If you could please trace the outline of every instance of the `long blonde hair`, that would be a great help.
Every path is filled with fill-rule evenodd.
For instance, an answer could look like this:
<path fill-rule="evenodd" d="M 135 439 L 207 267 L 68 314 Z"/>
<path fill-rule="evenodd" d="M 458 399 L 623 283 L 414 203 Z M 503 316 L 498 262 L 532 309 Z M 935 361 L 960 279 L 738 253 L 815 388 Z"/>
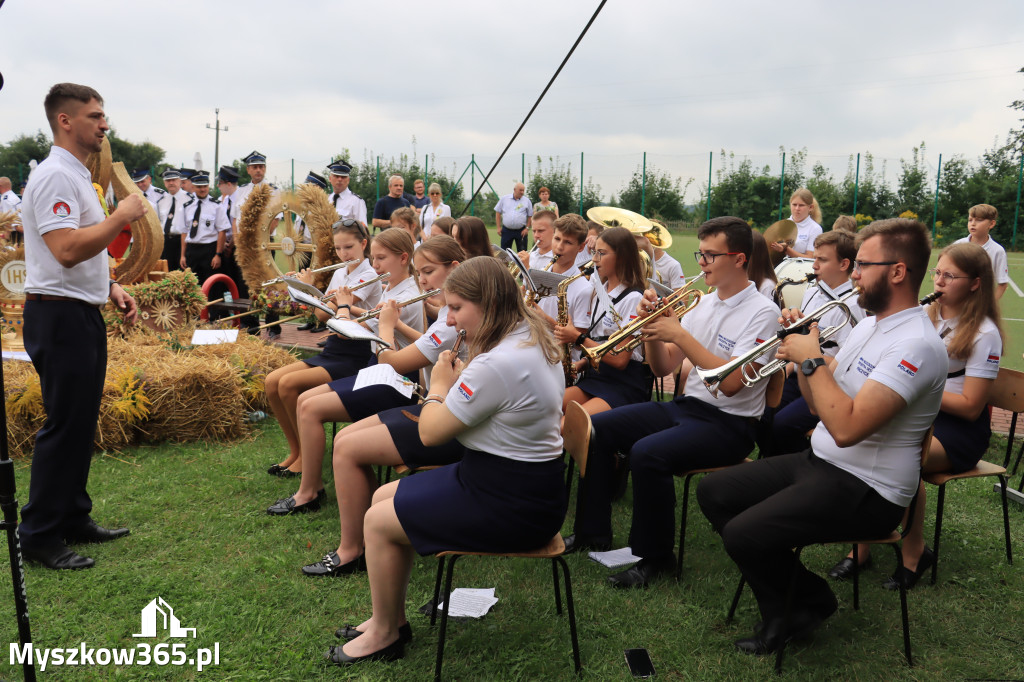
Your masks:
<path fill-rule="evenodd" d="M 557 345 L 544 320 L 533 310 L 526 307 L 518 286 L 507 268 L 495 258 L 476 256 L 462 263 L 449 274 L 444 286 L 445 291 L 452 293 L 478 306 L 486 313 L 482 319 L 480 328 L 470 346 L 470 358 L 489 351 L 524 321 L 529 325 L 529 344 L 540 346 L 548 362 L 552 364 L 560 362 L 562 358 L 561 348 Z"/>
<path fill-rule="evenodd" d="M 404 230 L 391 228 L 383 231 L 374 238 L 374 242 L 384 248 L 396 255 L 400 256 L 404 253 L 408 258 L 408 274 L 415 277 L 416 273 L 413 261 L 414 249 L 414 243 L 409 233 Z"/>
<path fill-rule="evenodd" d="M 798 198 L 810 206 L 810 210 L 809 215 L 815 222 L 820 224 L 822 220 L 822 215 L 819 204 L 811 191 L 806 188 L 799 188 L 790 196 L 790 204 L 794 198 Z"/>
<path fill-rule="evenodd" d="M 979 279 L 981 285 L 965 301 L 961 307 L 958 323 L 947 347 L 948 355 L 953 359 L 966 360 L 971 354 L 977 333 L 983 320 L 988 318 L 995 324 L 1001 338 L 1005 343 L 1000 314 L 994 296 L 994 275 L 991 261 L 986 251 L 978 245 L 969 243 L 954 243 L 941 251 L 939 257 L 946 256 L 971 279 Z M 938 323 L 941 299 L 930 304 L 927 312 L 933 323 Z"/>

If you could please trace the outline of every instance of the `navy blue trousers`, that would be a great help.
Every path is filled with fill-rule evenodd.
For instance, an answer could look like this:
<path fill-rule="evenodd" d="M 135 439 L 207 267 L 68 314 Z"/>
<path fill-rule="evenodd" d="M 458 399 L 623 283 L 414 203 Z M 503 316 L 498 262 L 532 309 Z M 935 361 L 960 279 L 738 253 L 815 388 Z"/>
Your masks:
<path fill-rule="evenodd" d="M 614 490 L 616 453 L 628 453 L 633 485 L 633 511 L 630 540 L 632 553 L 649 560 L 671 556 L 675 537 L 675 473 L 692 469 L 731 465 L 745 458 L 754 446 L 754 420 L 725 413 L 709 404 L 691 397 L 680 396 L 671 402 L 653 402 L 630 405 L 594 415 L 593 420 L 595 435 L 592 439 L 587 467 L 586 485 L 581 485 L 575 528 L 576 534 L 588 538 L 612 538 L 611 503 Z"/>
<path fill-rule="evenodd" d="M 27 301 L 24 313 L 26 349 L 40 378 L 46 421 L 36 436 L 32 465 L 28 503 L 22 508 L 21 541 L 26 548 L 42 548 L 62 542 L 65 534 L 87 524 L 93 504 L 86 490 L 107 364 L 106 330 L 101 314 L 95 306 L 69 301 Z"/>
<path fill-rule="evenodd" d="M 772 424 L 771 446 L 765 457 L 804 451 L 810 446 L 806 434 L 818 424 L 819 418 L 811 412 L 800 392 L 797 378 L 795 373 L 786 378 L 780 408 L 775 413 Z"/>
<path fill-rule="evenodd" d="M 500 246 L 503 250 L 515 244 L 516 251 L 527 251 L 528 237 L 522 235 L 522 229 L 511 230 L 502 226 L 500 233 Z"/>

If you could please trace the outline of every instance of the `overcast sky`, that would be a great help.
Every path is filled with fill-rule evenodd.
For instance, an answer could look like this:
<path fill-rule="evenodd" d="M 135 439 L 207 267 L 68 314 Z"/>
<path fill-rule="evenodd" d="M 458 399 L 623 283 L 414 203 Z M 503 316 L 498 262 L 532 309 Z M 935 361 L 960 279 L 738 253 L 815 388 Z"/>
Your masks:
<path fill-rule="evenodd" d="M 257 149 L 269 156 L 269 176 L 287 182 L 294 158 L 296 176 L 318 169 L 346 146 L 357 163 L 366 154 L 412 154 L 436 154 L 436 164 L 460 174 L 473 152 L 488 171 L 599 3 L 595 0 L 492 2 L 363 2 L 315 0 L 182 3 L 111 0 L 101 3 L 48 0 L 8 0 L 0 10 L 0 67 L 6 82 L 0 94 L 0 142 L 46 127 L 41 103 L 50 85 L 64 80 L 92 85 L 105 97 L 108 117 L 121 136 L 136 142 L 149 140 L 166 150 L 168 161 L 189 164 L 198 150 L 208 170 L 214 161 L 214 108 L 221 109 L 221 163 Z M 869 151 L 893 167 L 925 140 L 929 167 L 958 153 L 973 159 L 1019 122 L 1007 105 L 1024 93 L 1024 1 L 815 2 L 610 0 L 497 171 L 493 184 L 503 193 L 520 174 L 521 157 L 557 156 L 577 170 L 584 151 L 584 176 L 601 185 L 605 196 L 619 189 L 647 152 L 650 165 L 706 183 L 709 151 L 719 169 L 721 149 L 778 167 L 777 148 L 807 149 L 810 161 L 821 160 L 841 176 L 851 153 Z"/>

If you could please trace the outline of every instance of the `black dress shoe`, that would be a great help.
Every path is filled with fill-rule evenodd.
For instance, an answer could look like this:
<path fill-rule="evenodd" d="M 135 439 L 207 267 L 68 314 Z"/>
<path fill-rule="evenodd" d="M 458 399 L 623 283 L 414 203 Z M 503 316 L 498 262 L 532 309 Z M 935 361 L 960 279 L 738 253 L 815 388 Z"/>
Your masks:
<path fill-rule="evenodd" d="M 326 332 L 327 328 L 326 324 L 322 323 L 321 324 L 312 329 L 311 332 L 315 334 L 318 333 Z"/>
<path fill-rule="evenodd" d="M 74 570 L 90 568 L 95 564 L 95 560 L 80 555 L 64 545 L 54 546 L 54 547 L 39 549 L 23 548 L 22 552 L 25 559 L 43 564 L 48 568 L 56 570 Z"/>
<path fill-rule="evenodd" d="M 297 331 L 308 331 L 313 330 L 315 325 L 311 323 L 307 322 L 297 327 Z"/>
<path fill-rule="evenodd" d="M 611 539 L 593 538 L 574 534 L 563 537 L 563 542 L 565 546 L 564 554 L 570 554 L 579 551 L 596 551 L 600 552 L 609 551 L 612 543 Z"/>
<path fill-rule="evenodd" d="M 619 573 L 609 576 L 608 580 L 611 585 L 618 588 L 634 588 L 647 587 L 662 575 L 671 572 L 674 566 L 674 558 L 670 556 L 666 558 L 653 560 L 643 559 L 632 567 Z"/>
<path fill-rule="evenodd" d="M 80 528 L 70 532 L 66 533 L 65 541 L 69 544 L 101 543 L 112 541 L 130 534 L 130 530 L 126 528 L 108 529 L 100 526 L 90 519 L 88 523 Z"/>
<path fill-rule="evenodd" d="M 322 348 L 326 347 L 327 343 L 327 339 L 326 338 L 316 343 L 317 346 Z"/>
<path fill-rule="evenodd" d="M 287 515 L 291 514 L 315 512 L 320 510 L 323 490 L 321 490 L 316 497 L 308 502 L 301 504 L 297 504 L 294 496 L 278 500 L 276 503 L 267 508 L 267 513 L 271 515 Z"/>
<path fill-rule="evenodd" d="M 359 630 L 354 626 L 350 625 L 346 625 L 336 630 L 335 636 L 346 641 L 350 641 L 363 634 L 363 632 Z M 411 626 L 408 622 L 398 627 L 399 641 L 406 645 L 411 642 L 413 637 Z"/>
<path fill-rule="evenodd" d="M 844 557 L 831 568 L 828 574 L 830 578 L 842 581 L 846 580 L 852 576 L 854 571 L 854 560 L 850 557 Z M 867 559 L 862 562 L 859 570 L 863 570 L 871 565 L 871 556 L 869 555 Z"/>
<path fill-rule="evenodd" d="M 404 644 L 400 638 L 398 640 L 384 648 L 363 656 L 353 657 L 349 656 L 343 652 L 343 645 L 331 646 L 324 656 L 333 664 L 341 666 L 351 665 L 357 663 L 365 661 L 393 661 L 404 657 Z"/>
<path fill-rule="evenodd" d="M 926 571 L 930 569 L 935 563 L 935 556 L 933 551 L 925 545 L 916 570 L 912 571 L 908 569 L 904 566 L 900 566 L 894 574 L 883 583 L 884 588 L 890 590 L 899 590 L 901 582 L 907 591 L 914 587 Z"/>
<path fill-rule="evenodd" d="M 366 570 L 365 556 L 361 555 L 355 559 L 345 564 L 341 564 L 337 552 L 330 552 L 325 555 L 321 561 L 301 567 L 304 575 L 312 577 L 336 577 Z"/>
<path fill-rule="evenodd" d="M 770 619 L 765 626 L 762 622 L 755 626 L 754 634 L 750 637 L 737 640 L 733 643 L 740 651 L 754 655 L 765 655 L 777 652 L 779 648 L 789 641 L 808 637 L 822 622 L 824 618 L 812 611 L 804 609 L 791 614 L 788 632 L 783 632 L 783 619 L 779 617 Z"/>
<path fill-rule="evenodd" d="M 271 475 L 281 476 L 281 472 L 286 470 L 286 467 L 283 467 L 279 464 L 275 463 L 268 468 L 267 473 Z"/>

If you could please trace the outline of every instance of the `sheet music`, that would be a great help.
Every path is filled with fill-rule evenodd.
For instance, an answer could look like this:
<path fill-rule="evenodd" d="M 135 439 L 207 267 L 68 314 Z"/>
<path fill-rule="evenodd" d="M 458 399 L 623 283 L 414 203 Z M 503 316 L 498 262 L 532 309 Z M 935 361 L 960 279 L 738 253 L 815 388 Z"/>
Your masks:
<path fill-rule="evenodd" d="M 590 559 L 608 568 L 618 568 L 633 564 L 641 560 L 641 558 L 632 554 L 631 547 L 625 547 L 620 549 L 603 552 L 590 551 L 588 555 Z"/>
<path fill-rule="evenodd" d="M 598 276 L 592 276 L 589 281 L 597 296 L 599 302 L 606 313 L 616 317 L 616 313 L 610 297 L 604 285 Z M 596 309 L 591 319 L 597 320 L 601 311 Z"/>
<path fill-rule="evenodd" d="M 290 297 L 297 302 L 307 305 L 325 312 L 332 317 L 335 315 L 335 311 L 331 309 L 328 305 L 321 301 L 319 296 L 314 296 L 310 295 L 304 290 L 298 289 L 289 284 L 287 288 Z M 308 287 L 314 291 L 317 291 L 314 287 Z"/>
<path fill-rule="evenodd" d="M 358 340 L 367 340 L 374 341 L 386 348 L 391 348 L 390 344 L 387 343 L 377 335 L 360 324 L 351 320 L 334 318 L 326 322 L 328 329 L 349 339 Z"/>
<path fill-rule="evenodd" d="M 673 289 L 653 279 L 648 278 L 647 282 L 654 291 L 656 292 L 658 296 L 663 298 L 673 294 Z"/>
<path fill-rule="evenodd" d="M 469 588 L 455 588 L 450 595 L 449 617 L 466 617 L 479 618 L 485 615 L 498 600 L 494 595 L 494 588 L 479 589 Z M 443 609 L 444 601 L 438 604 L 438 610 Z"/>
<path fill-rule="evenodd" d="M 196 329 L 190 342 L 193 345 L 214 345 L 228 343 L 233 343 L 237 341 L 238 329 L 225 330 L 202 330 Z"/>
<path fill-rule="evenodd" d="M 377 364 L 360 370 L 357 374 L 357 378 L 353 386 L 354 391 L 374 385 L 390 386 L 407 398 L 411 397 L 417 386 L 405 377 L 401 375 L 389 364 Z"/>

